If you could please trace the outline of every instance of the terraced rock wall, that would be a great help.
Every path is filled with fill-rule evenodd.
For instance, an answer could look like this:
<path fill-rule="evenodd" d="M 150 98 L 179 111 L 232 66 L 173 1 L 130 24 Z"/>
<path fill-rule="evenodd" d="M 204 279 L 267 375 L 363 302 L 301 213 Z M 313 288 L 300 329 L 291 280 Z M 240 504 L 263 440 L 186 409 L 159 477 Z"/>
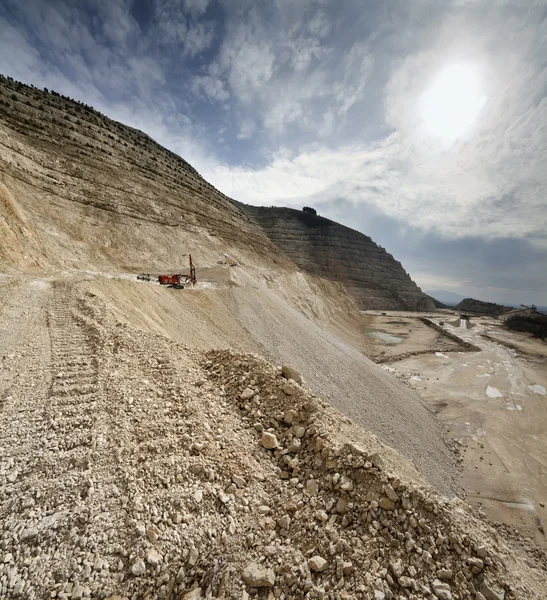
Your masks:
<path fill-rule="evenodd" d="M 260 229 L 255 225 L 224 195 L 204 180 L 191 165 L 141 132 L 110 119 L 82 103 L 28 86 L 0 76 L 0 236 L 4 242 L 0 247 L 0 261 L 19 267 L 57 266 L 100 269 L 108 267 L 146 269 L 187 266 L 186 253 L 193 253 L 199 264 L 221 258 L 224 251 L 234 254 L 239 258 L 273 265 L 281 255 Z"/>
<path fill-rule="evenodd" d="M 271 240 L 286 253 L 288 257 L 302 269 L 313 274 L 343 282 L 356 297 L 362 309 L 428 310 L 435 309 L 433 302 L 412 280 L 401 264 L 369 237 L 333 221 L 311 213 L 287 208 L 249 206 L 237 203 L 239 207 L 247 213 L 266 233 Z"/>

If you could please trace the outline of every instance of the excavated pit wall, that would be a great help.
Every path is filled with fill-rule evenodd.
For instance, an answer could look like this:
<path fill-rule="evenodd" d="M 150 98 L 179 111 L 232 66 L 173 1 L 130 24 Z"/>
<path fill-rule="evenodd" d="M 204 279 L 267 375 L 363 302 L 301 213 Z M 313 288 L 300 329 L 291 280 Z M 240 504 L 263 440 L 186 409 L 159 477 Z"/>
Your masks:
<path fill-rule="evenodd" d="M 256 207 L 237 203 L 265 232 L 270 239 L 300 268 L 315 275 L 344 282 L 357 299 L 361 309 L 416 310 L 433 310 L 435 306 L 429 297 L 423 293 L 397 260 L 366 235 L 320 216 L 294 209 L 273 207 Z"/>

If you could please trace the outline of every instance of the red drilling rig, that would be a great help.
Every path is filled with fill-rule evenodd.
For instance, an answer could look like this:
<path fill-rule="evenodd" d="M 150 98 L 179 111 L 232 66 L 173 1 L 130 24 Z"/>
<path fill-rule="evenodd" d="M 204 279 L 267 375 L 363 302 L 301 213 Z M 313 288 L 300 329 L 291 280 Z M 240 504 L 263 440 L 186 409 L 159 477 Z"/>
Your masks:
<path fill-rule="evenodd" d="M 187 274 L 177 273 L 179 274 L 159 274 L 157 280 L 160 285 L 166 285 L 178 289 L 184 289 L 184 284 L 189 284 L 193 285 L 197 283 L 195 266 L 193 263 L 191 253 L 189 259 L 190 272 Z M 154 277 L 149 274 L 141 274 L 136 277 L 141 280 L 149 281 L 153 281 Z"/>

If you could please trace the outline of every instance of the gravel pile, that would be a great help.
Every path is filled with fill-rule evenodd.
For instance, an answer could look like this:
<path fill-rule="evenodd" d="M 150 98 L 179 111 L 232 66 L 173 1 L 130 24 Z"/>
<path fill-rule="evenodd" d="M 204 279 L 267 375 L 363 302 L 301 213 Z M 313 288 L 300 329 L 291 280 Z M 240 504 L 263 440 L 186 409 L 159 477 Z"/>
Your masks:
<path fill-rule="evenodd" d="M 513 558 L 494 530 L 476 520 L 460 500 L 449 501 L 391 471 L 377 441 L 299 383 L 299 373 L 286 367 L 274 367 L 253 355 L 235 354 L 228 350 L 203 352 L 187 349 L 159 335 L 144 333 L 115 321 L 95 296 L 78 297 L 70 287 L 57 284 L 14 295 L 6 310 L 17 334 L 1 345 L 0 500 L 0 598 L 121 599 L 264 598 L 367 599 L 489 600 L 542 598 L 540 593 L 505 567 Z"/>

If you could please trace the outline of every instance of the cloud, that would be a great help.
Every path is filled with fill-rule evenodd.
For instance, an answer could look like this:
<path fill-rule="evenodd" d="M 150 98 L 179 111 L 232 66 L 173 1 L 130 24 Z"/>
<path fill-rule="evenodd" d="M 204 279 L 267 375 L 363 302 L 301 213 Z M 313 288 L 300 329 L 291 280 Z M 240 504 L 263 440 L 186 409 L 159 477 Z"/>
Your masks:
<path fill-rule="evenodd" d="M 547 251 L 546 170 L 543 163 L 547 150 L 547 18 L 541 2 L 398 0 L 380 3 L 369 0 L 311 0 L 258 3 L 251 0 L 91 0 L 74 3 L 67 0 L 4 0 L 0 8 L 0 71 L 36 85 L 45 86 L 89 103 L 108 115 L 142 129 L 184 157 L 226 194 L 253 204 L 316 205 L 332 217 L 364 230 L 389 250 L 393 248 L 404 265 L 425 280 L 442 278 L 445 261 L 458 256 L 465 268 L 457 273 L 469 285 L 498 285 L 533 290 L 535 282 L 545 287 L 539 272 Z M 459 133 L 457 123 L 442 123 L 449 106 L 435 106 L 436 120 L 424 111 L 424 94 L 446 69 L 455 74 L 462 64 L 476 77 L 481 100 L 478 117 Z M 470 85 L 451 85 L 457 95 Z M 496 263 L 492 253 L 506 258 Z M 503 249 L 509 248 L 516 263 Z M 459 106 L 448 96 L 450 106 Z"/>

